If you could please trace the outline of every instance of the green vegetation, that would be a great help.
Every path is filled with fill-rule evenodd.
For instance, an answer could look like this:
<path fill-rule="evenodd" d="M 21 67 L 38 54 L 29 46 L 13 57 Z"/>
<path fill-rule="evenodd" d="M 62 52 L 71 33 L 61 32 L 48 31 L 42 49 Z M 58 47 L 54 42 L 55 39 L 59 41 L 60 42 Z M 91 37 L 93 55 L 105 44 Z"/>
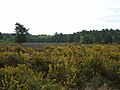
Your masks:
<path fill-rule="evenodd" d="M 92 45 L 68 44 L 69 45 L 46 46 L 39 48 L 26 47 L 16 46 L 0 46 L 0 90 L 78 90 L 76 89 L 83 90 L 95 90 L 119 90 L 120 88 L 120 45 L 104 45 L 100 44 L 96 45 L 96 44 Z"/>
<path fill-rule="evenodd" d="M 14 41 L 18 43 L 22 43 L 26 42 L 26 35 L 28 34 L 28 30 L 30 29 L 27 29 L 22 25 L 19 23 L 14 24 L 16 25 L 15 29 L 16 35 L 16 41 Z"/>
<path fill-rule="evenodd" d="M 27 29 L 22 26 L 20 26 L 26 30 L 24 31 L 23 32 L 22 35 L 20 34 L 19 33 L 21 33 L 21 31 L 18 33 L 18 31 L 16 31 L 17 35 L 15 33 L 11 34 L 4 34 L 0 33 L 0 41 L 3 42 L 19 42 L 34 43 L 63 43 L 70 42 L 68 43 L 75 42 L 76 42 L 84 44 L 91 44 L 95 43 L 100 44 L 105 44 L 116 43 L 120 43 L 120 30 L 118 29 L 114 30 L 112 29 L 108 30 L 110 29 L 102 29 L 101 31 L 95 30 L 88 31 L 84 30 L 80 32 L 78 32 L 71 34 L 61 34 L 63 33 L 58 34 L 57 32 L 53 35 L 33 35 L 26 33 L 28 31 L 26 31 Z M 25 34 L 23 34 L 24 33 L 25 31 Z"/>
<path fill-rule="evenodd" d="M 115 30 L 111 29 L 104 29 L 100 31 L 96 30 L 92 30 L 88 31 L 85 30 L 71 34 L 61 34 L 63 33 L 58 34 L 57 32 L 53 35 L 32 35 L 28 33 L 29 28 L 28 30 L 22 25 L 20 23 L 16 23 L 15 31 L 16 32 L 11 34 L 5 33 L 1 33 L 0 31 L 0 90 L 120 90 L 120 34 L 120 30 L 118 29 Z M 22 46 L 18 46 L 18 44 L 20 45 Z"/>

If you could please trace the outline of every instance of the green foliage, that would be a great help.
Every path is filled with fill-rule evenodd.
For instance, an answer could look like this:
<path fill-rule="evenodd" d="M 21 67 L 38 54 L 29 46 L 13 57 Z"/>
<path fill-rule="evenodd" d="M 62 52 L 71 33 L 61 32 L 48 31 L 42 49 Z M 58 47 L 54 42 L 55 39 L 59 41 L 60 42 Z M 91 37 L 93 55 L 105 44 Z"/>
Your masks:
<path fill-rule="evenodd" d="M 15 67 L 19 64 L 24 64 L 25 62 L 23 58 L 22 59 L 22 55 L 15 53 L 6 52 L 2 53 L 0 57 L 1 59 L 0 58 L 0 63 L 2 63 L 1 67 L 2 65 L 4 68 L 5 65 L 10 66 L 15 66 Z"/>
<path fill-rule="evenodd" d="M 0 33 L 0 40 L 4 39 L 3 38 L 3 36 L 1 32 Z"/>
<path fill-rule="evenodd" d="M 21 43 L 25 42 L 30 43 L 57 43 L 75 42 L 79 43 L 79 42 L 83 44 L 94 44 L 92 43 L 101 44 L 108 44 L 115 43 L 119 44 L 120 42 L 120 30 L 118 29 L 115 30 L 111 29 L 103 29 L 100 31 L 96 30 L 92 30 L 88 31 L 84 30 L 80 32 L 78 32 L 71 34 L 67 34 L 57 33 L 57 32 L 53 35 L 46 35 L 40 34 L 42 35 L 36 35 L 28 34 L 28 29 L 27 29 L 22 25 L 18 23 L 16 23 L 16 30 L 15 28 L 16 35 L 14 34 L 5 34 L 0 33 L 0 42 L 4 42 L 8 43 L 13 42 L 11 43 L 16 42 Z"/>
<path fill-rule="evenodd" d="M 5 47 L 1 46 L 0 49 L 0 89 L 3 90 L 66 90 L 83 89 L 87 90 L 88 88 L 92 90 L 99 90 L 105 88 L 113 89 L 118 90 L 120 89 L 120 45 L 80 45 L 74 44 L 76 45 L 68 44 L 70 45 L 56 46 L 50 46 L 38 48 L 26 48 L 18 46 L 7 46 Z"/>
<path fill-rule="evenodd" d="M 26 42 L 26 35 L 28 34 L 28 30 L 30 29 L 27 29 L 22 25 L 19 23 L 14 24 L 16 25 L 15 29 L 16 35 L 16 41 L 17 43 L 21 43 Z"/>

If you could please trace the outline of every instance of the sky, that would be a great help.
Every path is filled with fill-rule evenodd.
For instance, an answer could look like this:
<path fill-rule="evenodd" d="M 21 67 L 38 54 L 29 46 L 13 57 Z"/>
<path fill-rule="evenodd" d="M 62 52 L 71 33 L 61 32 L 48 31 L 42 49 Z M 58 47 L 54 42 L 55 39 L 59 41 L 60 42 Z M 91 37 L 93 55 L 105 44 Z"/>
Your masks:
<path fill-rule="evenodd" d="M 120 29 L 120 0 L 0 0 L 0 32 L 5 33 L 15 33 L 15 23 L 17 22 L 23 24 L 26 28 L 30 28 L 28 32 L 34 35 L 43 34 L 52 35 L 56 32 L 66 34 L 74 33 L 75 32 L 82 31 L 83 29 L 88 30 L 99 30 L 108 28 L 109 29 L 111 28 L 116 29 Z"/>

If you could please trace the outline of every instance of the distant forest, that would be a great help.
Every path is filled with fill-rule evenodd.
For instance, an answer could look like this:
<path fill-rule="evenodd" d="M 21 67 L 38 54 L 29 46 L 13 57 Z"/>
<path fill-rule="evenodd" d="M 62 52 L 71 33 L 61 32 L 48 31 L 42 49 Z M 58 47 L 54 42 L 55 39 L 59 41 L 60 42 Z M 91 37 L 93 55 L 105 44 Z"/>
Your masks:
<path fill-rule="evenodd" d="M 57 33 L 57 32 L 53 35 L 32 35 L 28 33 L 26 36 L 26 43 L 57 43 L 76 42 L 84 44 L 91 44 L 95 43 L 104 44 L 108 44 L 115 43 L 120 44 L 120 31 L 119 29 L 113 30 L 115 29 L 102 29 L 101 31 L 95 30 L 89 30 L 91 31 L 84 30 L 80 32 L 78 32 L 71 34 L 67 34 Z M 16 34 L 14 33 L 1 33 L 0 31 L 0 42 L 3 43 L 15 43 L 16 39 Z"/>

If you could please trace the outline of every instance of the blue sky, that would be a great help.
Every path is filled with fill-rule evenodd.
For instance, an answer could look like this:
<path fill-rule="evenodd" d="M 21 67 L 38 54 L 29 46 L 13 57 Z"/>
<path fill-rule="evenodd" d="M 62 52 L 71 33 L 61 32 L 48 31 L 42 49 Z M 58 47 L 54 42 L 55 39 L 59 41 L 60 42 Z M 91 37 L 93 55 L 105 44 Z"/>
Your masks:
<path fill-rule="evenodd" d="M 95 29 L 100 30 L 104 28 L 111 28 L 116 29 L 116 28 L 120 29 L 120 5 L 120 0 L 0 0 L 0 32 L 5 33 L 14 33 L 15 23 L 18 22 L 24 25 L 25 27 L 30 28 L 29 32 L 32 34 L 53 34 L 56 32 L 61 33 L 61 32 L 65 34 L 66 33 L 71 33 L 83 30 L 84 29 L 88 30 L 92 30 Z"/>

